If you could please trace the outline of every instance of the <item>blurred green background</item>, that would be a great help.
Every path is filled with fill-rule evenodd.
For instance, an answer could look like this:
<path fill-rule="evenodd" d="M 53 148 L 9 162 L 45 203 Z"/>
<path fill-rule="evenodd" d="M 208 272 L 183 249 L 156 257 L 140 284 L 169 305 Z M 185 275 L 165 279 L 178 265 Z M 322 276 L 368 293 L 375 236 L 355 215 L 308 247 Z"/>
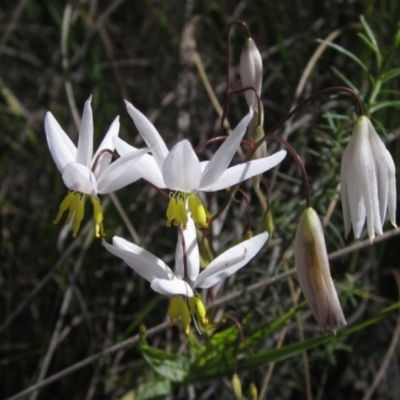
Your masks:
<path fill-rule="evenodd" d="M 0 7 L 0 398 L 6 398 L 75 363 L 136 334 L 142 322 L 149 328 L 164 322 L 169 301 L 157 295 L 124 264 L 107 253 L 92 236 L 88 210 L 81 233 L 75 241 L 68 230 L 52 223 L 66 190 L 48 150 L 43 127 L 44 114 L 49 109 L 76 144 L 78 122 L 86 99 L 92 94 L 95 131 L 95 149 L 116 115 L 121 115 L 121 137 L 133 144 L 143 146 L 122 102 L 126 98 L 150 118 L 170 146 L 185 136 L 195 145 L 218 134 L 218 116 L 208 96 L 193 54 L 199 55 L 207 77 L 220 103 L 224 101 L 228 23 L 235 18 L 247 22 L 264 59 L 264 80 L 262 96 L 265 109 L 265 128 L 272 127 L 296 103 L 318 90 L 335 85 L 351 84 L 358 91 L 397 164 L 399 157 L 399 111 L 399 78 L 395 73 L 377 89 L 376 84 L 382 74 L 400 67 L 398 54 L 400 2 L 392 1 L 333 0 L 329 1 L 193 1 L 102 1 L 2 0 Z M 383 377 L 369 398 L 397 399 L 400 392 L 400 376 L 397 343 L 399 324 L 396 312 L 370 327 L 307 351 L 311 390 L 315 399 L 360 399 L 367 395 L 380 371 Z M 348 96 L 322 97 L 306 107 L 280 131 L 305 159 L 313 189 L 313 205 L 324 220 L 329 253 L 351 246 L 352 239 L 345 240 L 338 191 L 340 160 L 354 121 L 355 109 Z M 49 385 L 36 394 L 41 399 L 114 399 L 155 398 L 192 399 L 233 399 L 230 383 L 233 370 L 221 378 L 191 383 L 176 383 L 156 373 L 146 362 L 136 346 L 112 354 Z M 399 273 L 398 237 L 394 237 L 358 251 L 352 251 L 332 261 L 332 274 L 342 292 L 341 299 L 349 324 L 363 321 L 398 299 L 396 279 Z M 305 204 L 301 183 L 295 164 L 288 158 L 270 178 L 271 208 L 277 228 L 268 251 L 228 283 L 217 298 L 293 268 L 292 245 L 297 221 Z M 116 193 L 114 198 L 103 197 L 107 241 L 115 234 L 134 240 L 172 265 L 177 235 L 165 226 L 165 200 L 142 181 Z M 293 306 L 287 279 L 283 279 L 273 285 L 248 293 L 226 304 L 224 311 L 232 310 L 240 321 L 252 312 L 254 321 L 271 323 Z M 266 386 L 269 399 L 307 399 L 304 359 L 300 354 L 277 363 Z M 167 328 L 148 339 L 152 346 L 178 354 L 191 355 L 187 340 L 177 328 Z M 322 51 L 296 97 L 296 87 L 321 40 L 333 33 L 337 43 L 364 62 L 367 72 L 344 53 L 328 47 Z M 235 205 L 220 239 L 221 247 L 241 238 L 246 213 Z M 376 53 L 357 35 L 364 30 L 359 17 L 363 14 L 377 40 L 384 61 L 379 69 Z M 261 388 L 271 363 L 240 373 L 244 389 L 253 381 Z M 237 66 L 245 35 L 237 27 L 232 34 L 232 73 L 237 77 Z M 233 127 L 247 111 L 243 97 L 234 97 L 230 103 L 228 118 Z M 250 186 L 246 186 L 252 203 L 253 229 L 258 230 L 263 214 Z M 305 307 L 303 333 L 307 339 L 319 335 L 318 328 Z M 276 347 L 282 332 L 278 331 L 257 343 L 254 352 Z M 288 320 L 284 343 L 300 342 L 295 317 Z M 148 383 L 161 385 L 160 392 L 142 391 Z M 118 209 L 121 203 L 129 224 Z"/>

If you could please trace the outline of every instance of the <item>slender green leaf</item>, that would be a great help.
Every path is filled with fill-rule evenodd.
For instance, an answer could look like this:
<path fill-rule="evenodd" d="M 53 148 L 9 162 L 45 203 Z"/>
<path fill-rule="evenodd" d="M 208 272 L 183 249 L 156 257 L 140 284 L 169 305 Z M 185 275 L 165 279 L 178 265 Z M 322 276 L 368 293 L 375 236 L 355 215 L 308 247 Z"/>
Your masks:
<path fill-rule="evenodd" d="M 400 302 L 397 302 L 372 317 L 337 332 L 337 335 L 329 334 L 311 338 L 304 341 L 291 344 L 282 347 L 278 349 L 273 349 L 246 356 L 238 361 L 225 359 L 223 362 L 215 363 L 208 363 L 207 368 L 197 369 L 195 362 L 192 366 L 190 372 L 187 376 L 187 382 L 196 382 L 208 379 L 214 379 L 231 373 L 235 367 L 238 372 L 270 363 L 282 360 L 299 354 L 314 347 L 341 340 L 341 338 L 366 328 L 371 325 L 376 323 L 393 312 L 400 309 Z"/>
<path fill-rule="evenodd" d="M 348 86 L 360 97 L 361 97 L 359 92 L 355 85 L 351 82 L 338 70 L 334 67 L 331 67 L 332 71 Z"/>
<path fill-rule="evenodd" d="M 319 43 L 323 43 L 339 52 L 340 53 L 348 57 L 354 61 L 355 62 L 366 72 L 368 72 L 368 69 L 366 65 L 355 55 L 349 51 L 338 45 L 329 41 L 317 39 Z"/>
<path fill-rule="evenodd" d="M 400 68 L 396 68 L 394 69 L 389 71 L 381 75 L 380 79 L 382 82 L 383 83 L 391 80 L 400 75 Z"/>
<path fill-rule="evenodd" d="M 385 101 L 378 104 L 377 104 L 369 109 L 369 114 L 372 114 L 377 111 L 384 108 L 391 107 L 400 107 L 400 101 L 396 100 L 392 100 L 394 101 Z"/>

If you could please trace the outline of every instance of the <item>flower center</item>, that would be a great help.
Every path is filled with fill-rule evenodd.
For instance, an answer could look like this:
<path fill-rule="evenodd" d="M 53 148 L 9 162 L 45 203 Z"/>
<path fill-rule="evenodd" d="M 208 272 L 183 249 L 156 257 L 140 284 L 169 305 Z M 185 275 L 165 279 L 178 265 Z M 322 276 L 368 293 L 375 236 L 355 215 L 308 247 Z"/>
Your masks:
<path fill-rule="evenodd" d="M 93 209 L 94 228 L 96 237 L 105 236 L 103 224 L 103 212 L 100 200 L 97 196 L 90 196 L 80 192 L 70 190 L 60 204 L 58 213 L 53 223 L 57 224 L 60 220 L 65 212 L 68 210 L 68 214 L 65 223 L 65 225 L 69 224 L 72 218 L 75 216 L 73 226 L 73 237 L 77 237 L 81 222 L 84 217 L 84 209 L 86 198 L 88 197 L 92 203 Z"/>
<path fill-rule="evenodd" d="M 176 227 L 181 223 L 185 229 L 188 221 L 187 211 L 191 212 L 191 216 L 198 228 L 208 228 L 207 219 L 207 213 L 199 197 L 191 193 L 178 192 L 170 192 L 170 199 L 166 213 L 167 219 L 167 226 L 171 226 L 172 222 Z"/>
<path fill-rule="evenodd" d="M 203 302 L 196 294 L 195 297 L 189 298 L 185 296 L 172 296 L 170 304 L 168 314 L 170 321 L 171 326 L 174 325 L 178 325 L 180 320 L 182 323 L 185 334 L 189 334 L 189 327 L 192 317 L 197 316 L 205 326 L 208 322 L 206 318 L 206 309 Z"/>

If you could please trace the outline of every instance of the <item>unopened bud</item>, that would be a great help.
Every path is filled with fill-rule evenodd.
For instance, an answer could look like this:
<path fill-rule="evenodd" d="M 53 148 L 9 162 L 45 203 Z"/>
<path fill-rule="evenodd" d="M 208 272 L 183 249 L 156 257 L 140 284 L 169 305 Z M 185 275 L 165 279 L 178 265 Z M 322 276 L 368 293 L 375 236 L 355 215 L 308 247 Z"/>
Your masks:
<path fill-rule="evenodd" d="M 240 59 L 239 71 L 242 85 L 243 88 L 253 87 L 259 97 L 261 94 L 263 65 L 261 55 L 255 43 L 252 38 L 247 39 L 242 51 Z M 246 100 L 249 106 L 256 110 L 258 109 L 258 102 L 255 94 L 253 90 L 247 90 L 245 93 Z"/>
<path fill-rule="evenodd" d="M 257 400 L 258 398 L 258 392 L 257 387 L 254 382 L 252 382 L 249 387 L 249 399 L 252 400 Z"/>
<path fill-rule="evenodd" d="M 347 325 L 330 272 L 328 257 L 325 242 L 322 226 L 319 217 L 313 208 L 309 207 L 302 214 L 297 230 L 295 240 L 295 262 L 298 278 L 304 295 L 314 316 L 323 332 L 329 329 L 335 331 L 339 324 Z"/>
<path fill-rule="evenodd" d="M 242 389 L 240 380 L 238 375 L 235 373 L 232 377 L 231 384 L 232 382 L 232 387 L 235 397 L 235 399 L 240 400 L 241 400 L 242 396 Z"/>
<path fill-rule="evenodd" d="M 246 230 L 244 234 L 244 240 L 247 240 L 252 238 L 253 236 L 253 234 L 251 230 Z"/>
<path fill-rule="evenodd" d="M 272 213 L 269 210 L 264 216 L 264 228 L 269 234 L 269 240 L 270 240 L 275 230 Z"/>

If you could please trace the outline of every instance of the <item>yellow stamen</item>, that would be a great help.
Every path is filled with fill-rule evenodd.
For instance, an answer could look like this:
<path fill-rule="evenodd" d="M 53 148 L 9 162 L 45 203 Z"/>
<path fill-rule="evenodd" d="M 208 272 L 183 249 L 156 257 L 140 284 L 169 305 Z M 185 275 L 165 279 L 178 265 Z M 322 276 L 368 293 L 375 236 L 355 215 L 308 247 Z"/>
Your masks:
<path fill-rule="evenodd" d="M 191 215 L 198 228 L 208 228 L 206 212 L 204 207 L 199 197 L 193 194 L 190 194 L 188 200 L 188 204 L 189 210 L 191 213 Z"/>
<path fill-rule="evenodd" d="M 187 213 L 185 204 L 185 200 L 183 196 L 184 195 L 179 195 L 177 201 L 177 207 L 175 223 L 173 224 L 177 225 L 182 224 L 185 230 L 188 220 Z"/>
<path fill-rule="evenodd" d="M 79 228 L 84 216 L 84 212 L 85 196 L 81 193 L 80 193 L 76 195 L 77 200 L 78 198 L 76 207 L 75 218 L 73 226 L 73 237 L 76 237 L 79 230 Z"/>
<path fill-rule="evenodd" d="M 95 228 L 95 236 L 98 237 L 104 237 L 105 235 L 103 223 L 103 212 L 102 208 L 101 203 L 98 197 L 90 196 L 90 199 L 92 203 L 93 207 L 93 216 Z"/>
<path fill-rule="evenodd" d="M 54 224 L 57 224 L 60 220 L 63 214 L 69 207 L 74 197 L 75 192 L 71 191 L 68 192 L 68 193 L 62 201 L 59 207 L 59 209 L 58 213 L 56 217 L 53 221 Z"/>
<path fill-rule="evenodd" d="M 168 310 L 168 314 L 170 321 L 170 326 L 178 325 L 181 319 L 183 327 L 185 333 L 188 334 L 190 330 L 191 314 L 187 302 L 186 297 L 178 296 L 173 296 L 170 302 L 170 305 Z"/>
<path fill-rule="evenodd" d="M 208 321 L 206 317 L 206 309 L 203 302 L 202 301 L 199 297 L 196 296 L 188 299 L 190 310 L 193 316 L 197 314 L 197 315 L 203 324 L 206 325 L 208 324 Z"/>
<path fill-rule="evenodd" d="M 74 216 L 72 236 L 76 237 L 79 231 L 81 223 L 84 217 L 84 210 L 86 198 L 89 197 L 93 206 L 93 214 L 95 235 L 96 237 L 105 236 L 103 221 L 103 212 L 99 198 L 95 196 L 89 196 L 83 193 L 70 190 L 60 204 L 58 213 L 53 222 L 55 224 L 59 222 L 65 212 L 68 211 L 67 217 L 65 221 L 65 225 L 69 224 Z"/>
<path fill-rule="evenodd" d="M 74 192 L 74 195 L 71 202 L 69 206 L 69 212 L 66 219 L 65 224 L 65 225 L 69 224 L 71 220 L 77 209 L 79 201 L 80 195 L 80 193 L 78 192 Z"/>
<path fill-rule="evenodd" d="M 173 194 L 170 194 L 170 199 L 167 210 L 166 214 L 167 218 L 167 226 L 170 227 L 172 222 L 176 219 L 177 211 L 177 203 L 176 198 L 171 195 Z"/>

